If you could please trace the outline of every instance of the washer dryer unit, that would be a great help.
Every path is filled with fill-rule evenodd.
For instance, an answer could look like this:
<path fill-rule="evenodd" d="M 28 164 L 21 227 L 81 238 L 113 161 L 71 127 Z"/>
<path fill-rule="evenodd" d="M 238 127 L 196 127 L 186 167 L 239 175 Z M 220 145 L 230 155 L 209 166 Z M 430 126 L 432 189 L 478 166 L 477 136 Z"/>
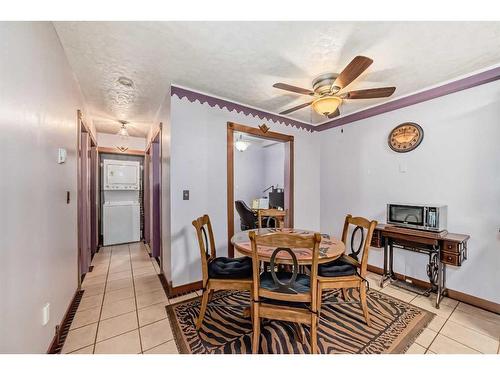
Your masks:
<path fill-rule="evenodd" d="M 104 246 L 116 244 L 140 241 L 140 205 L 138 202 L 128 201 L 116 201 L 112 202 L 105 202 L 103 206 L 103 242 Z"/>
<path fill-rule="evenodd" d="M 103 228 L 103 246 L 116 244 L 140 241 L 140 211 L 139 192 L 141 184 L 140 177 L 140 163 L 136 161 L 127 161 L 106 159 L 103 161 L 104 193 L 104 197 L 102 221 Z"/>

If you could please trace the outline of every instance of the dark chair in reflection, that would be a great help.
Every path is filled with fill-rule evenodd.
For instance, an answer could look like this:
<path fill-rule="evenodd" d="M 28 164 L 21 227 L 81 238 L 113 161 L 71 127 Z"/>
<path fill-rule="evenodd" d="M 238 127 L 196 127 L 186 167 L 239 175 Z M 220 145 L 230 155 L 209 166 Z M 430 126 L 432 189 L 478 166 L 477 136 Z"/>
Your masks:
<path fill-rule="evenodd" d="M 235 207 L 240 217 L 241 229 L 242 231 L 252 229 L 257 229 L 257 216 L 245 202 L 241 200 L 237 200 L 239 201 L 235 201 Z"/>

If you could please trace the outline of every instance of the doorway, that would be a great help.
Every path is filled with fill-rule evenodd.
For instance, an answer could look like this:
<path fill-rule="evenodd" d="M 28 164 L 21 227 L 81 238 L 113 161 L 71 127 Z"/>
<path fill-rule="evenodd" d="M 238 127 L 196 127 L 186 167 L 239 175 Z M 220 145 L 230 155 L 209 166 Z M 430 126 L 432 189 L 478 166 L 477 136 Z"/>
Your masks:
<path fill-rule="evenodd" d="M 158 130 L 152 137 L 146 149 L 145 155 L 144 176 L 144 199 L 145 203 L 144 210 L 144 241 L 149 247 L 152 256 L 158 261 L 162 273 L 163 271 L 162 239 L 161 232 L 161 190 L 162 192 L 161 183 L 162 178 L 161 173 L 161 138 L 162 124 L 160 123 Z"/>
<path fill-rule="evenodd" d="M 97 192 L 98 186 L 98 152 L 96 140 L 83 120 L 81 112 L 78 109 L 77 116 L 77 147 L 78 151 L 77 172 L 77 209 L 78 255 L 77 259 L 78 265 L 78 285 L 80 286 L 86 273 L 89 272 L 91 260 L 98 249 L 98 217 L 99 213 Z M 70 198 L 68 195 L 68 202 Z"/>
<path fill-rule="evenodd" d="M 231 239 L 235 232 L 235 182 L 235 135 L 239 134 L 264 140 L 281 143 L 284 147 L 283 174 L 283 208 L 288 211 L 285 223 L 285 227 L 293 227 L 294 208 L 293 201 L 294 175 L 293 177 L 294 141 L 294 137 L 286 134 L 268 131 L 268 127 L 263 125 L 258 128 L 251 127 L 231 122 L 227 122 L 227 207 L 228 237 L 228 257 L 234 257 L 234 249 L 231 243 Z"/>

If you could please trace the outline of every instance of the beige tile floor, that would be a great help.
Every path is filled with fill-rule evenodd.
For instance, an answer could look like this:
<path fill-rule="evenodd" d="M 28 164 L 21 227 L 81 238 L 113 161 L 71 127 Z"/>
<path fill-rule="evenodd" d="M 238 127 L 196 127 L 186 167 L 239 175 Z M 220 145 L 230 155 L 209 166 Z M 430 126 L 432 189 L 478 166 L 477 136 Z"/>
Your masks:
<path fill-rule="evenodd" d="M 92 262 L 93 271 L 87 274 L 82 286 L 85 291 L 62 350 L 63 353 L 86 354 L 111 354 L 115 353 L 128 354 L 142 353 L 147 354 L 176 354 L 177 350 L 165 309 L 169 301 L 158 278 L 159 268 L 156 261 L 149 256 L 145 247 L 141 242 L 123 245 L 104 247 L 96 254 Z"/>
<path fill-rule="evenodd" d="M 175 354 L 177 350 L 165 309 L 165 305 L 196 296 L 199 292 L 169 300 L 166 296 L 157 275 L 159 269 L 156 261 L 150 258 L 145 247 L 142 243 L 105 247 L 93 258 L 94 270 L 86 276 L 82 287 L 85 291 L 62 351 L 64 353 L 85 354 L 116 353 Z M 434 319 L 416 340 L 406 353 L 413 354 L 455 354 L 478 353 L 500 354 L 500 315 L 495 314 L 448 298 L 443 299 L 440 310 L 434 308 L 434 296 L 426 297 L 388 285 L 383 288 L 382 292 L 436 314 Z M 370 287 L 376 290 L 381 290 L 378 286 L 379 275 L 369 274 Z"/>

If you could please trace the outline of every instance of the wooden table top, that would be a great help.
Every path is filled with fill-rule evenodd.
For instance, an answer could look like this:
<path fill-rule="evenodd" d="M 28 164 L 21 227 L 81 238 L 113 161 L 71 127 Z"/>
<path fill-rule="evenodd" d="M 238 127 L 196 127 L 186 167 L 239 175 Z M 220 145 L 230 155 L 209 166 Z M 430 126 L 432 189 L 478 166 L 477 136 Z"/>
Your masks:
<path fill-rule="evenodd" d="M 449 233 L 448 231 L 436 232 L 427 231 L 400 227 L 394 225 L 388 224 L 378 224 L 375 230 L 379 230 L 383 233 L 388 234 L 399 234 L 409 236 L 418 237 L 436 240 L 436 241 L 443 240 L 453 242 L 463 242 L 468 240 L 470 236 L 465 234 Z"/>
<path fill-rule="evenodd" d="M 345 246 L 342 241 L 328 234 L 321 234 L 322 238 L 319 248 L 319 263 L 324 263 L 332 261 L 340 257 L 345 252 Z M 250 240 L 248 235 L 251 230 L 241 232 L 237 233 L 231 238 L 231 242 L 237 251 L 244 255 L 248 256 L 252 255 Z M 280 229 L 270 228 L 264 228 L 259 230 L 253 229 L 258 234 L 265 234 L 280 231 L 286 233 L 291 233 L 305 235 L 311 235 L 315 233 L 314 231 L 292 228 L 284 228 Z M 312 262 L 312 253 L 310 249 L 296 248 L 292 250 L 297 258 L 299 265 L 310 265 Z M 271 255 L 276 248 L 264 246 L 258 246 L 259 257 L 264 261 L 270 261 Z M 291 256 L 285 252 L 277 253 L 276 262 L 283 264 L 293 264 Z"/>

